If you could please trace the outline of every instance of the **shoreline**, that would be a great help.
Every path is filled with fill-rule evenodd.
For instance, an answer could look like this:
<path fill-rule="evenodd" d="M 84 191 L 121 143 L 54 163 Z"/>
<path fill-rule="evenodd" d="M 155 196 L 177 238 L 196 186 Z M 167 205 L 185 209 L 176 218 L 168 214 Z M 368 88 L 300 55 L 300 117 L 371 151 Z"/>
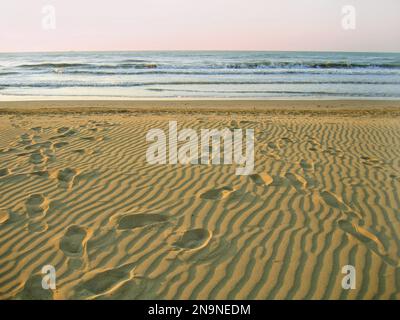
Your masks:
<path fill-rule="evenodd" d="M 234 113 L 273 114 L 296 115 L 339 115 L 354 116 L 363 115 L 386 116 L 400 116 L 400 100 L 144 100 L 50 100 L 48 101 L 0 101 L 0 115 L 9 114 L 48 114 L 52 113 L 63 114 L 67 113 L 98 114 L 105 114 L 110 113 L 115 114 L 124 113 L 128 114 L 147 113 L 208 113 Z"/>

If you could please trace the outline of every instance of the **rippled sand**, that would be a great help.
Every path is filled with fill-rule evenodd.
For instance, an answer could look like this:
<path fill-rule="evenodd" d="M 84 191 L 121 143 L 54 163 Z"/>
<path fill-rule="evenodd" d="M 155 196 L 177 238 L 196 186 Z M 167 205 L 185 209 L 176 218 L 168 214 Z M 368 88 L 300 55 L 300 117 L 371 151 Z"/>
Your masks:
<path fill-rule="evenodd" d="M 400 299 L 400 120 L 397 102 L 368 102 L 298 102 L 268 102 L 264 110 L 261 102 L 215 102 L 186 102 L 159 102 L 151 109 L 148 102 L 131 109 L 122 102 L 93 103 L 97 110 L 90 110 L 91 103 L 62 102 L 54 106 L 51 102 L 22 103 L 18 105 L 3 103 L 0 110 L 0 299 L 334 299 Z M 167 129 L 169 121 L 178 121 L 179 128 L 205 129 L 240 128 L 255 128 L 255 173 L 249 176 L 235 176 L 235 165 L 149 165 L 146 161 L 146 132 L 153 128 Z M 41 268 L 45 265 L 53 265 L 57 272 L 57 290 L 43 290 Z M 346 265 L 354 265 L 357 273 L 355 290 L 342 290 L 342 267 Z M 364 103 L 367 111 L 359 110 Z"/>

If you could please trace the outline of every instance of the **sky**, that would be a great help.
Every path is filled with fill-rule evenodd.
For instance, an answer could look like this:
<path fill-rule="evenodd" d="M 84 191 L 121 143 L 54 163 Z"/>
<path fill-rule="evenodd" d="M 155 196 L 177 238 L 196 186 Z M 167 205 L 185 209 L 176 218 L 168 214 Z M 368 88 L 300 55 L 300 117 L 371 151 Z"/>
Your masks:
<path fill-rule="evenodd" d="M 400 0 L 148 0 L 0 0 L 0 52 L 49 51 L 99 51 L 134 50 L 266 50 L 289 51 L 359 51 L 400 52 Z M 344 29 L 343 23 L 354 16 L 348 12 L 343 13 L 342 8 L 347 5 L 353 6 L 355 10 L 355 29 Z"/>

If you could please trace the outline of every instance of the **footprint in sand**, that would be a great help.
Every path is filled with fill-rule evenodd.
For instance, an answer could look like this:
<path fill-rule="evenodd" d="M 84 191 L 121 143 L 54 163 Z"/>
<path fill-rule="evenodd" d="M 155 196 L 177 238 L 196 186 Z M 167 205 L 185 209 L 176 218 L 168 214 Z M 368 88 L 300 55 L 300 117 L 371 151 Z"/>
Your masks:
<path fill-rule="evenodd" d="M 304 159 L 302 159 L 299 163 L 299 164 L 304 171 L 313 171 L 314 169 L 314 163 L 312 161 L 308 161 Z"/>
<path fill-rule="evenodd" d="M 68 128 L 66 131 L 67 128 L 61 128 L 57 130 L 59 131 L 61 129 L 62 132 L 57 132 L 62 134 L 59 134 L 61 135 L 51 137 L 50 140 L 53 140 L 57 139 L 70 137 L 75 135 L 79 132 L 77 130 Z"/>
<path fill-rule="evenodd" d="M 179 240 L 174 243 L 175 246 L 184 249 L 190 249 L 188 250 L 199 249 L 205 247 L 209 242 L 211 240 L 212 234 L 209 230 L 198 228 L 200 229 L 193 229 L 185 231 L 181 236 Z"/>
<path fill-rule="evenodd" d="M 266 145 L 270 148 L 276 150 L 280 149 L 279 148 L 277 144 L 273 142 L 270 142 Z"/>
<path fill-rule="evenodd" d="M 320 194 L 323 200 L 328 206 L 341 210 L 347 210 L 348 208 L 342 201 L 341 199 L 340 199 L 335 195 L 327 191 L 321 191 Z"/>
<path fill-rule="evenodd" d="M 86 230 L 82 227 L 75 225 L 71 225 L 73 226 L 69 226 L 66 232 L 62 238 L 60 242 L 60 248 L 67 256 L 76 257 L 82 256 L 85 250 L 86 242 L 87 242 L 88 234 Z"/>
<path fill-rule="evenodd" d="M 0 177 L 6 176 L 12 173 L 10 169 L 6 168 L 2 168 L 1 170 L 0 168 Z"/>
<path fill-rule="evenodd" d="M 66 168 L 64 169 L 59 171 L 57 175 L 57 179 L 59 180 L 61 186 L 64 187 L 70 188 L 73 184 L 76 177 L 79 173 L 79 170 L 70 168 Z"/>
<path fill-rule="evenodd" d="M 219 200 L 224 199 L 230 195 L 234 190 L 232 187 L 227 186 L 220 188 L 216 189 L 212 189 L 205 192 L 200 195 L 200 198 L 210 200 Z"/>
<path fill-rule="evenodd" d="M 87 152 L 86 151 L 85 149 L 74 149 L 76 150 L 72 150 L 72 152 L 78 154 L 83 155 Z"/>
<path fill-rule="evenodd" d="M 274 180 L 270 175 L 266 174 L 253 174 L 248 177 L 257 185 L 262 185 L 267 186 L 272 184 Z"/>
<path fill-rule="evenodd" d="M 26 281 L 22 290 L 17 296 L 21 299 L 24 300 L 53 300 L 53 291 L 51 290 L 43 289 L 42 284 L 42 275 L 38 274 L 32 276 Z"/>
<path fill-rule="evenodd" d="M 352 235 L 364 243 L 369 244 L 375 247 L 380 250 L 384 250 L 384 246 L 377 236 L 371 232 L 355 223 L 352 223 L 346 220 L 339 220 L 338 223 L 339 227 L 344 231 L 351 234 Z"/>
<path fill-rule="evenodd" d="M 123 216 L 118 220 L 117 229 L 121 230 L 125 230 L 139 228 L 146 226 L 153 225 L 165 222 L 169 219 L 167 217 L 159 214 L 129 214 L 131 215 L 127 215 Z"/>
<path fill-rule="evenodd" d="M 307 187 L 307 180 L 301 176 L 293 173 L 288 172 L 290 173 L 286 173 L 285 176 L 289 181 L 292 186 L 299 192 L 304 192 Z"/>
<path fill-rule="evenodd" d="M 112 298 L 112 293 L 122 286 L 122 285 L 131 280 L 135 278 L 134 270 L 135 270 L 134 264 L 127 264 L 116 268 L 108 269 L 102 271 L 94 270 L 84 275 L 82 279 L 74 289 L 74 294 L 75 298 L 80 299 L 92 299 L 101 298 L 101 296 L 109 294 Z"/>
<path fill-rule="evenodd" d="M 88 136 L 86 137 L 81 137 L 82 140 L 91 141 L 93 142 L 96 141 L 98 142 L 103 141 L 107 138 L 103 136 L 96 137 L 94 136 Z"/>
<path fill-rule="evenodd" d="M 31 134 L 25 133 L 20 136 L 20 144 L 25 145 L 32 144 L 33 142 L 33 135 Z"/>
<path fill-rule="evenodd" d="M 1 149 L 0 152 L 3 154 L 7 154 L 15 152 L 19 152 L 20 150 L 17 148 L 12 147 L 8 147 L 8 148 Z"/>
<path fill-rule="evenodd" d="M 96 141 L 96 137 L 92 136 L 87 136 L 85 137 L 81 137 L 82 140 L 91 141 Z"/>
<path fill-rule="evenodd" d="M 307 189 L 312 190 L 310 189 L 315 189 L 319 184 L 317 180 L 314 178 L 309 176 L 305 176 L 305 179 L 307 183 Z"/>
<path fill-rule="evenodd" d="M 69 130 L 60 136 L 61 137 L 70 137 L 75 135 L 79 132 L 78 131 L 74 129 L 71 129 Z"/>
<path fill-rule="evenodd" d="M 354 211 L 349 207 L 340 199 L 335 195 L 327 191 L 322 191 L 321 190 L 320 195 L 323 201 L 329 206 L 342 211 L 343 212 L 351 216 L 356 216 L 357 218 L 362 220 L 363 216 L 359 213 Z"/>
<path fill-rule="evenodd" d="M 48 141 L 44 142 L 42 142 L 30 145 L 25 147 L 25 150 L 31 150 L 48 149 L 52 149 L 53 147 L 53 146 L 52 142 Z"/>
<path fill-rule="evenodd" d="M 30 130 L 34 131 L 36 133 L 42 133 L 43 132 L 43 128 L 39 126 L 37 127 L 30 128 Z"/>
<path fill-rule="evenodd" d="M 116 240 L 117 235 L 116 234 L 116 228 L 99 228 L 94 231 L 93 235 L 87 241 L 86 249 L 88 260 L 95 260 L 99 254 L 107 252 L 111 252 L 117 243 Z"/>
<path fill-rule="evenodd" d="M 55 143 L 54 146 L 55 148 L 59 149 L 68 145 L 70 143 L 66 142 L 57 142 L 59 143 Z"/>
<path fill-rule="evenodd" d="M 29 217 L 34 219 L 36 218 L 43 217 L 46 215 L 47 211 L 49 208 L 49 202 L 48 198 L 41 194 L 34 194 L 29 196 L 25 203 L 27 213 Z"/>
<path fill-rule="evenodd" d="M 62 134 L 67 132 L 72 129 L 69 127 L 60 127 L 62 128 L 58 128 L 56 132 L 60 134 Z"/>
<path fill-rule="evenodd" d="M 40 220 L 42 221 L 34 221 L 29 223 L 28 226 L 27 225 L 29 231 L 33 233 L 40 233 L 44 232 L 48 230 L 48 224 L 44 221 Z"/>
<path fill-rule="evenodd" d="M 379 239 L 378 235 L 355 223 L 352 223 L 346 220 L 341 220 L 337 222 L 339 226 L 343 231 L 352 236 L 365 245 L 372 251 L 382 258 L 387 264 L 397 267 L 399 263 L 398 262 L 398 257 L 390 257 L 388 254 L 383 242 Z"/>
<path fill-rule="evenodd" d="M 32 152 L 22 152 L 24 153 L 19 153 L 15 155 L 18 157 L 23 157 L 28 156 L 32 154 Z"/>
<path fill-rule="evenodd" d="M 255 174 L 248 177 L 255 183 L 259 185 L 264 185 L 274 187 L 285 187 L 289 185 L 289 180 L 285 177 L 278 175 L 271 176 L 267 174 Z"/>
<path fill-rule="evenodd" d="M 30 157 L 29 161 L 33 164 L 37 165 L 41 164 L 45 164 L 47 162 L 48 158 L 43 152 L 42 149 L 31 154 Z"/>
<path fill-rule="evenodd" d="M 52 172 L 50 172 L 47 170 L 35 170 L 37 171 L 32 171 L 30 174 L 34 176 L 42 177 L 43 178 L 47 178 L 52 177 Z"/>
<path fill-rule="evenodd" d="M 3 209 L 0 209 L 0 225 L 5 224 L 10 218 L 10 216 L 7 210 Z"/>
<path fill-rule="evenodd" d="M 91 155 L 98 152 L 94 151 L 96 150 L 90 149 L 74 149 L 76 150 L 72 150 L 72 154 L 73 153 L 81 155 Z"/>

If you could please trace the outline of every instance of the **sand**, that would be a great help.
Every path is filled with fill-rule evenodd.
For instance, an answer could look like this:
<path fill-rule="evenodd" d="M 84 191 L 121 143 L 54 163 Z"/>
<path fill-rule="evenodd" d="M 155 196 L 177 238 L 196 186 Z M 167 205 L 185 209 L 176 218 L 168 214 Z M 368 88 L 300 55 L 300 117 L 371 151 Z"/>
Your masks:
<path fill-rule="evenodd" d="M 393 101 L 198 101 L 124 102 L 120 101 L 86 102 L 17 102 L 0 104 L 0 299 L 400 299 L 400 103 Z M 179 128 L 255 128 L 255 172 L 249 176 L 235 175 L 235 165 L 149 165 L 146 160 L 146 133 L 153 128 L 167 129 L 169 121 L 178 121 Z M 50 264 L 56 268 L 56 290 L 43 290 L 41 268 Z M 353 264 L 356 271 L 356 289 L 347 291 L 342 288 L 342 267 Z"/>

